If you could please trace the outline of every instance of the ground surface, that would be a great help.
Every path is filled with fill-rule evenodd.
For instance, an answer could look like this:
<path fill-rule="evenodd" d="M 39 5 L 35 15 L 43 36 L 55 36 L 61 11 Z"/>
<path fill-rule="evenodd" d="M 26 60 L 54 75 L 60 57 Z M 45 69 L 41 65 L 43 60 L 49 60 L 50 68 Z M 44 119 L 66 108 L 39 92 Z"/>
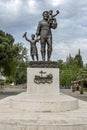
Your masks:
<path fill-rule="evenodd" d="M 25 92 L 26 90 L 27 89 L 15 88 L 5 88 L 1 90 L 0 91 L 0 99 L 7 98 L 5 97 L 16 95 L 22 92 Z"/>
<path fill-rule="evenodd" d="M 85 92 L 82 94 L 81 95 L 79 91 L 72 92 L 72 90 L 70 89 L 61 89 L 60 91 L 63 93 L 68 95 L 79 99 L 85 101 L 87 101 L 87 92 Z"/>

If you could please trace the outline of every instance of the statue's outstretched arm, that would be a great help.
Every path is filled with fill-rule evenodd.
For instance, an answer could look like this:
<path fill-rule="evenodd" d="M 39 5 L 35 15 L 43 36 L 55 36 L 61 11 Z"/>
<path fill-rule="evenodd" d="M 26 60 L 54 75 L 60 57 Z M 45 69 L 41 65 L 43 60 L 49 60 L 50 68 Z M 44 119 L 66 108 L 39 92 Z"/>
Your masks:
<path fill-rule="evenodd" d="M 57 9 L 56 14 L 53 15 L 53 17 L 57 16 L 59 13 L 59 9 L 58 11 Z"/>
<path fill-rule="evenodd" d="M 27 37 L 27 32 L 25 32 L 23 36 L 23 38 L 25 38 L 29 43 L 30 41 Z"/>

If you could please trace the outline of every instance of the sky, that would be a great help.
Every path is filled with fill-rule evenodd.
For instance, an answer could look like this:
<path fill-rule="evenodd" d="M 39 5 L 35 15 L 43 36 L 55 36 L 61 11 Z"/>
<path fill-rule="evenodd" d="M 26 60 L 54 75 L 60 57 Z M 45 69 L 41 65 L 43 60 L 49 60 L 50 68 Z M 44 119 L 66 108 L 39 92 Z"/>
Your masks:
<path fill-rule="evenodd" d="M 12 34 L 15 39 L 15 43 L 19 42 L 23 43 L 23 46 L 27 47 L 30 61 L 31 59 L 29 52 L 30 54 L 30 44 L 22 37 L 25 31 L 26 32 L 29 39 L 31 38 L 31 34 L 36 33 L 37 26 L 39 21 L 42 20 L 42 15 L 43 11 L 48 10 L 46 11 L 53 10 L 54 15 L 56 11 L 57 10 L 61 11 L 60 12 L 56 17 L 58 25 L 57 29 L 52 30 L 53 40 L 53 50 L 51 60 L 57 61 L 57 60 L 61 59 L 66 62 L 66 58 L 70 53 L 73 57 L 74 56 L 78 53 L 79 48 L 80 49 L 84 64 L 85 63 L 87 63 L 87 0 L 78 0 L 80 1 L 72 0 L 27 0 L 0 0 L 0 29 L 8 33 Z M 40 43 L 37 43 L 38 51 L 40 59 L 41 58 L 40 49 Z"/>

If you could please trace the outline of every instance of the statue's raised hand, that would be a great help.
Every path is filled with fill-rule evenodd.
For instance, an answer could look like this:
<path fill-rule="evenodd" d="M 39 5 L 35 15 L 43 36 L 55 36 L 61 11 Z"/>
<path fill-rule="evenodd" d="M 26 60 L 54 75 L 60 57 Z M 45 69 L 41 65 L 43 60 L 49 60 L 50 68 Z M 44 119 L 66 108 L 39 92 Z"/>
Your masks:
<path fill-rule="evenodd" d="M 59 10 L 57 10 L 56 13 L 59 14 Z"/>
<path fill-rule="evenodd" d="M 26 37 L 27 33 L 26 31 L 23 35 L 23 38 Z"/>

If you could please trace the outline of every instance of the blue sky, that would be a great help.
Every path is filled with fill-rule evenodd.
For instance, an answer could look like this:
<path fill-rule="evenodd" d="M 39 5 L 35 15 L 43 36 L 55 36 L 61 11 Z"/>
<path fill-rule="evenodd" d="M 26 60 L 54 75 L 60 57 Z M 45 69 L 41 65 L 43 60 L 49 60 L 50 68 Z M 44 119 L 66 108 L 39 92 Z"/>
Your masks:
<path fill-rule="evenodd" d="M 14 36 L 15 40 L 15 42 L 22 42 L 28 49 L 28 51 L 30 47 L 28 43 L 22 37 L 23 34 L 26 30 L 28 33 L 28 38 L 30 38 L 32 33 L 35 33 L 38 23 L 42 18 L 42 13 L 44 10 L 48 10 L 48 12 L 51 8 L 54 12 L 55 13 L 57 9 L 61 12 L 60 13 L 56 18 L 57 18 L 58 26 L 56 30 L 52 30 L 53 38 L 53 51 L 51 59 L 57 61 L 55 60 L 61 59 L 65 61 L 70 52 L 72 56 L 75 56 L 79 49 L 81 50 L 81 54 L 83 58 L 84 63 L 87 63 L 87 0 L 78 0 L 80 1 L 72 0 L 48 0 L 50 1 L 44 0 L 0 0 L 0 29 L 8 33 L 10 33 Z M 38 51 L 40 56 L 40 44 L 37 43 Z"/>

